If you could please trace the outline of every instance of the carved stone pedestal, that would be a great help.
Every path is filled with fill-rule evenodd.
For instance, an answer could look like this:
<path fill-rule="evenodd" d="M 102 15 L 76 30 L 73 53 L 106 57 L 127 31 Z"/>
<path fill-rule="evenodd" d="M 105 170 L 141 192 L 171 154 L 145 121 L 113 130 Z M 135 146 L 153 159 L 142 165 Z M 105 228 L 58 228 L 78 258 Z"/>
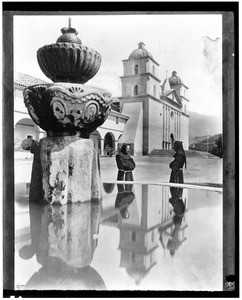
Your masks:
<path fill-rule="evenodd" d="M 62 34 L 54 44 L 46 45 L 40 48 L 37 53 L 38 62 L 41 69 L 54 83 L 34 85 L 27 87 L 24 91 L 24 101 L 30 115 L 34 122 L 47 133 L 47 137 L 41 140 L 35 154 L 36 162 L 33 166 L 31 185 L 33 191 L 35 183 L 42 191 L 40 198 L 42 202 L 53 204 L 63 204 L 97 200 L 101 200 L 101 191 L 99 167 L 97 154 L 92 141 L 88 139 L 91 133 L 104 123 L 111 109 L 112 99 L 110 92 L 99 88 L 83 85 L 97 73 L 101 63 L 101 57 L 98 52 L 83 45 L 78 36 L 78 32 L 69 24 L 69 28 L 62 28 Z M 29 149 L 35 144 L 28 142 L 23 145 L 23 149 Z M 35 180 L 36 176 L 41 179 L 42 186 Z M 41 161 L 41 168 L 38 166 Z"/>
<path fill-rule="evenodd" d="M 89 139 L 82 139 L 75 137 L 66 136 L 64 137 L 49 137 L 41 139 L 40 144 L 40 154 L 43 178 L 42 177 L 43 187 L 43 202 L 54 204 L 63 204 L 75 202 L 96 201 L 101 200 L 101 192 L 100 175 L 97 152 L 94 148 L 93 141 Z"/>

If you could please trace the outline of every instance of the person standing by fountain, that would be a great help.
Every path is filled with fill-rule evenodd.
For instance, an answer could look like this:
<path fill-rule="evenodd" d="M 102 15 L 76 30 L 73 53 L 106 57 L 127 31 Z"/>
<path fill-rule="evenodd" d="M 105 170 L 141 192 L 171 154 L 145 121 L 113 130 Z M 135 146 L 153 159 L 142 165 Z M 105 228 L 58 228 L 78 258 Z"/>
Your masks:
<path fill-rule="evenodd" d="M 174 160 L 169 164 L 170 169 L 172 169 L 170 177 L 170 182 L 173 183 L 184 183 L 183 171 L 182 169 L 185 163 L 185 169 L 186 167 L 186 157 L 184 149 L 181 141 L 175 141 L 173 147 L 174 151 L 176 152 L 173 157 L 174 157 Z"/>
<path fill-rule="evenodd" d="M 129 154 L 130 150 L 130 145 L 126 144 L 123 144 L 120 150 L 116 156 L 116 160 L 117 166 L 119 171 L 118 172 L 117 180 L 134 181 L 132 171 L 134 170 L 136 165 L 135 164 L 134 160 L 131 158 Z"/>

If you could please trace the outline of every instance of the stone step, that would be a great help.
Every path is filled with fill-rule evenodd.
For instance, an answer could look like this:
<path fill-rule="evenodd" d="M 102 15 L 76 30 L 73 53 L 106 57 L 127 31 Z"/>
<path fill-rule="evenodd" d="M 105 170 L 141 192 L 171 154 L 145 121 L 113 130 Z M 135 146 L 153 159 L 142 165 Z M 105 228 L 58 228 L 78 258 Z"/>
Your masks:
<path fill-rule="evenodd" d="M 166 155 L 170 156 L 174 155 L 174 151 L 173 150 L 161 149 L 153 149 L 149 154 L 149 156 L 155 156 L 153 155 L 164 156 L 168 156 Z"/>

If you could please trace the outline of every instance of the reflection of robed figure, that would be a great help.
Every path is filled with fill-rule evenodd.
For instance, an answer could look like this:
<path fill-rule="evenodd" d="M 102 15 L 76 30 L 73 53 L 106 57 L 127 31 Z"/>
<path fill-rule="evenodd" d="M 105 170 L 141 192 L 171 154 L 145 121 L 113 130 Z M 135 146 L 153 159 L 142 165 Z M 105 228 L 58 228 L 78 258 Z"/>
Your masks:
<path fill-rule="evenodd" d="M 128 144 L 123 144 L 122 147 L 116 156 L 116 161 L 118 169 L 119 169 L 118 174 L 117 180 L 120 180 L 133 181 L 133 176 L 132 172 L 136 166 L 134 161 L 130 156 L 127 151 L 127 148 Z"/>
<path fill-rule="evenodd" d="M 123 219 L 125 219 L 129 218 L 129 214 L 128 209 L 129 206 L 133 201 L 135 197 L 134 193 L 132 191 L 132 185 L 126 185 L 118 184 L 118 193 L 116 197 L 115 206 L 115 208 L 118 208 L 120 212 Z"/>
<path fill-rule="evenodd" d="M 30 213 L 31 245 L 22 247 L 19 252 L 20 257 L 24 259 L 30 259 L 35 253 L 37 261 L 43 266 L 29 279 L 24 289 L 60 290 L 67 289 L 106 289 L 104 282 L 98 273 L 90 265 L 95 250 L 97 246 L 97 240 L 95 237 L 99 230 L 99 221 L 101 210 L 100 204 L 86 202 L 82 203 L 70 204 L 62 206 L 44 206 L 30 202 Z"/>
<path fill-rule="evenodd" d="M 175 252 L 181 245 L 185 240 L 186 238 L 182 240 L 180 240 L 179 233 L 181 229 L 182 220 L 184 216 L 185 210 L 185 205 L 182 199 L 183 189 L 181 188 L 176 188 L 172 187 L 170 188 L 171 196 L 172 196 L 169 200 L 170 203 L 173 207 L 174 215 L 172 219 L 173 225 L 172 231 L 170 232 L 167 231 L 161 232 L 160 238 L 161 244 L 162 242 L 163 247 L 169 249 L 171 255 L 174 256 Z"/>
<path fill-rule="evenodd" d="M 169 201 L 172 204 L 175 215 L 173 216 L 173 220 L 174 228 L 170 237 L 168 240 L 167 247 L 170 251 L 170 255 L 174 255 L 176 250 L 179 248 L 183 241 L 181 241 L 179 237 L 179 233 L 181 228 L 181 225 L 185 210 L 185 205 L 182 199 L 176 198 L 170 198 Z"/>

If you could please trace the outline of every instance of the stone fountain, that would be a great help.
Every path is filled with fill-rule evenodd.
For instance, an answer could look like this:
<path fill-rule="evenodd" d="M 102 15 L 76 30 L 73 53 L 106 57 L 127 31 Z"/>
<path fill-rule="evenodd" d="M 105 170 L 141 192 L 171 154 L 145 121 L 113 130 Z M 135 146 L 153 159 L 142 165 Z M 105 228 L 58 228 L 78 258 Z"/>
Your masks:
<path fill-rule="evenodd" d="M 101 192 L 99 159 L 93 141 L 89 138 L 91 132 L 104 123 L 107 118 L 111 108 L 112 98 L 108 91 L 99 88 L 83 85 L 98 72 L 101 62 L 101 57 L 98 52 L 83 45 L 76 30 L 72 26 L 69 18 L 69 27 L 61 29 L 62 35 L 58 38 L 56 43 L 41 47 L 37 52 L 38 64 L 45 75 L 53 81 L 53 83 L 30 86 L 24 90 L 24 101 L 30 116 L 37 125 L 47 132 L 47 136 L 39 141 L 38 147 L 34 146 L 34 156 L 39 158 L 40 164 L 33 164 L 32 176 L 30 190 L 35 191 L 38 184 L 34 178 L 41 178 L 41 202 L 52 204 L 63 204 L 75 202 L 81 202 L 101 199 Z M 23 143 L 23 149 L 32 149 L 33 141 Z"/>

